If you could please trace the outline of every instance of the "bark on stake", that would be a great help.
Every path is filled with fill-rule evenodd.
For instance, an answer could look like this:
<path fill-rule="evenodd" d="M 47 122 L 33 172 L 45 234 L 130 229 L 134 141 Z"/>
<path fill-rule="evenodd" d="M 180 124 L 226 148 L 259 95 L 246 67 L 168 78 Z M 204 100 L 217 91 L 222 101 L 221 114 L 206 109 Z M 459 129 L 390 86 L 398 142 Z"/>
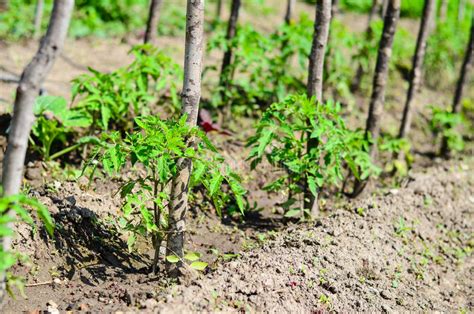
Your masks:
<path fill-rule="evenodd" d="M 225 92 L 232 79 L 231 62 L 233 53 L 232 48 L 229 44 L 224 54 L 221 70 L 220 77 L 220 84 L 222 89 L 221 94 L 221 98 L 224 102 L 225 106 L 224 111 L 224 120 L 220 121 L 222 125 L 227 124 L 230 118 L 231 114 L 231 104 L 225 96 Z M 227 30 L 226 37 L 226 41 L 229 42 L 235 37 L 237 28 L 237 24 L 241 2 L 241 0 L 232 0 L 231 9 Z"/>
<path fill-rule="evenodd" d="M 34 33 L 34 38 L 39 38 L 41 31 L 41 25 L 44 8 L 44 0 L 37 0 L 36 7 L 35 6 L 35 11 L 34 28 L 35 26 Z"/>
<path fill-rule="evenodd" d="M 296 0 L 287 0 L 287 6 L 286 10 L 285 17 L 284 19 L 286 24 L 290 24 L 291 23 L 294 10 Z"/>
<path fill-rule="evenodd" d="M 317 103 L 314 105 L 318 105 L 322 102 L 323 84 L 323 77 L 324 61 L 328 39 L 331 16 L 332 0 L 317 0 L 316 5 L 316 14 L 314 26 L 314 32 L 311 52 L 309 58 L 309 66 L 307 88 L 307 93 L 308 97 L 315 97 Z M 305 183 L 304 203 L 305 209 L 310 208 L 313 218 L 318 212 L 318 200 L 314 197 Z M 317 141 L 309 139 L 307 148 L 308 152 L 317 146 Z"/>
<path fill-rule="evenodd" d="M 381 39 L 379 45 L 378 54 L 373 83 L 373 89 L 369 109 L 365 132 L 367 138 L 371 137 L 370 152 L 374 160 L 376 160 L 377 150 L 376 144 L 380 130 L 380 122 L 383 112 L 383 108 L 385 100 L 385 92 L 390 60 L 392 52 L 392 47 L 395 33 L 400 14 L 400 0 L 387 0 L 387 11 L 384 20 L 384 26 Z M 368 181 L 362 181 L 356 180 L 352 195 L 354 197 L 360 194 Z"/>
<path fill-rule="evenodd" d="M 365 40 L 370 42 L 371 38 L 372 40 L 373 34 L 371 26 L 373 18 L 375 15 L 380 5 L 380 0 L 373 0 L 372 3 L 371 10 L 369 11 L 366 31 L 365 32 Z M 355 92 L 359 90 L 362 79 L 363 76 L 365 71 L 361 63 L 359 63 L 359 65 L 353 80 L 351 84 L 351 92 Z M 361 52 L 365 55 L 369 55 L 367 50 L 369 49 L 366 48 Z"/>
<path fill-rule="evenodd" d="M 195 126 L 197 122 L 198 113 L 201 94 L 201 80 L 203 49 L 204 23 L 204 0 L 187 0 L 186 30 L 185 52 L 184 73 L 184 81 L 182 95 L 182 113 L 187 115 L 187 123 L 191 126 Z M 169 229 L 167 241 L 167 255 L 176 255 L 182 259 L 184 252 L 185 217 L 188 204 L 188 189 L 192 166 L 191 160 L 182 158 L 178 163 L 178 175 L 172 181 L 170 205 L 169 206 Z M 183 266 L 181 262 L 174 264 L 168 263 L 167 268 L 170 274 L 175 276 L 179 274 L 179 269 Z"/>
<path fill-rule="evenodd" d="M 147 24 L 146 33 L 145 31 L 144 43 L 150 43 L 154 45 L 156 44 L 157 40 L 157 36 L 158 26 L 160 11 L 162 4 L 162 0 L 151 0 L 149 10 L 149 14 Z"/>
<path fill-rule="evenodd" d="M 3 192 L 5 196 L 14 195 L 19 194 L 23 175 L 23 171 L 29 136 L 34 120 L 34 102 L 40 91 L 40 87 L 54 64 L 64 44 L 68 29 L 74 4 L 74 0 L 55 0 L 51 17 L 47 32 L 40 44 L 39 49 L 31 62 L 27 65 L 22 74 L 16 93 L 13 116 L 11 123 L 11 130 L 8 139 L 8 144 L 3 163 L 3 171 L 2 178 Z M 11 237 L 4 237 L 2 240 L 2 246 L 4 251 L 9 251 L 11 248 Z M 1 274 L 0 300 L 2 300 L 5 294 L 5 274 Z M 9 211 L 8 214 L 14 216 L 14 212 Z"/>
<path fill-rule="evenodd" d="M 422 74 L 422 67 L 426 50 L 426 44 L 430 29 L 431 20 L 434 12 L 435 2 L 434 0 L 425 0 L 424 8 L 419 30 L 416 49 L 413 59 L 413 64 L 410 76 L 409 88 L 407 94 L 401 125 L 399 131 L 399 138 L 405 138 L 410 130 L 412 117 L 412 103 L 420 86 Z"/>

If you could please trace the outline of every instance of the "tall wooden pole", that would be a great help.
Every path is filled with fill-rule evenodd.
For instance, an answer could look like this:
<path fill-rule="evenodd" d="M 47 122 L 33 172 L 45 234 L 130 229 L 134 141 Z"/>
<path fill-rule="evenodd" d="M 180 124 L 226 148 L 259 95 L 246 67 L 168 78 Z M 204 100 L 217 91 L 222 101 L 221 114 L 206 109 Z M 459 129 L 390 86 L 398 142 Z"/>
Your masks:
<path fill-rule="evenodd" d="M 324 62 L 329 33 L 331 17 L 332 0 L 317 0 L 316 5 L 316 13 L 314 27 L 314 32 L 311 52 L 309 58 L 309 63 L 307 89 L 307 93 L 308 97 L 314 97 L 317 101 L 316 105 L 323 101 L 323 78 Z M 305 209 L 310 209 L 313 218 L 317 214 L 319 209 L 318 205 L 318 201 L 310 191 L 306 183 L 304 197 Z M 307 149 L 309 152 L 318 145 L 317 141 L 309 139 Z"/>
<path fill-rule="evenodd" d="M 69 26 L 74 5 L 74 0 L 55 0 L 47 32 L 40 44 L 39 48 L 32 60 L 26 67 L 23 72 L 16 93 L 13 114 L 6 152 L 4 157 L 2 178 L 3 192 L 4 196 L 16 195 L 20 192 L 23 175 L 24 163 L 28 145 L 28 140 L 32 126 L 34 122 L 34 102 L 39 93 L 42 84 L 49 73 L 62 49 L 67 35 L 67 31 Z M 11 250 L 12 237 L 2 237 L 2 247 L 4 252 Z M 0 276 L 1 285 L 0 288 L 0 302 L 5 294 L 5 275 L 3 272 Z M 12 210 L 7 213 L 12 216 L 16 215 Z"/>
<path fill-rule="evenodd" d="M 199 108 L 201 93 L 202 60 L 203 56 L 204 28 L 204 0 L 187 0 L 186 28 L 185 54 L 184 69 L 184 79 L 182 97 L 182 113 L 187 115 L 187 123 L 191 126 L 196 126 Z M 188 203 L 189 182 L 192 169 L 192 160 L 184 158 L 178 161 L 178 174 L 172 181 L 169 209 L 169 226 L 167 242 L 167 255 L 175 255 L 182 258 L 184 254 L 185 219 Z M 183 266 L 181 262 L 176 264 L 167 263 L 167 269 L 171 275 L 179 275 L 179 270 Z"/>
<path fill-rule="evenodd" d="M 407 93 L 403 115 L 398 136 L 402 138 L 406 137 L 411 127 L 412 113 L 412 103 L 420 86 L 422 74 L 422 67 L 426 50 L 426 45 L 429 34 L 431 21 L 433 16 L 435 5 L 435 0 L 425 0 L 424 8 L 417 40 L 416 50 L 413 59 L 413 64 L 410 76 L 409 88 Z"/>

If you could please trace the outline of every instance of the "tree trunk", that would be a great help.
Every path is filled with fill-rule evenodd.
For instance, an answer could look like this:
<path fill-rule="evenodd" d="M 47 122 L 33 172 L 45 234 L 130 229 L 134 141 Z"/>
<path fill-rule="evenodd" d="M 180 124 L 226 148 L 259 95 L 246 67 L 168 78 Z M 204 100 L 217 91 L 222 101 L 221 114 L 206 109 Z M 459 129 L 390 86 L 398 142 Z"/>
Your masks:
<path fill-rule="evenodd" d="M 9 7 L 9 0 L 0 0 L 0 12 L 7 11 Z"/>
<path fill-rule="evenodd" d="M 187 115 L 187 123 L 191 126 L 196 126 L 201 92 L 201 82 L 204 34 L 204 0 L 187 0 L 187 6 L 184 77 L 182 96 L 182 113 Z M 188 191 L 189 181 L 192 169 L 192 163 L 190 159 L 181 159 L 178 163 L 179 172 L 172 182 L 169 210 L 169 226 L 167 242 L 167 255 L 176 255 L 182 258 L 184 251 L 185 218 L 188 202 Z M 182 262 L 175 264 L 167 263 L 167 269 L 171 275 L 178 275 Z"/>
<path fill-rule="evenodd" d="M 291 23 L 294 10 L 296 0 L 287 0 L 287 6 L 286 10 L 285 17 L 284 19 L 286 24 L 290 24 Z"/>
<path fill-rule="evenodd" d="M 226 39 L 227 42 L 231 41 L 236 35 L 237 24 L 241 2 L 241 0 L 232 0 L 231 11 L 227 28 Z M 220 80 L 221 83 L 225 82 L 226 78 L 228 80 L 232 79 L 228 75 L 227 71 L 231 63 L 232 57 L 232 48 L 228 47 L 224 54 L 222 65 L 221 67 Z"/>
<path fill-rule="evenodd" d="M 34 30 L 34 38 L 38 39 L 41 33 L 41 25 L 44 8 L 44 0 L 37 0 L 36 7 L 35 7 Z"/>
<path fill-rule="evenodd" d="M 323 77 L 324 61 L 330 28 L 332 0 L 317 0 L 316 5 L 316 14 L 315 18 L 313 39 L 311 51 L 309 58 L 309 66 L 307 88 L 307 93 L 308 97 L 315 97 L 317 102 L 316 105 L 323 101 L 322 97 L 323 89 Z M 311 215 L 314 216 L 318 213 L 318 201 L 309 190 L 305 182 L 304 204 L 305 208 L 311 208 Z M 307 148 L 308 152 L 312 149 L 317 146 L 318 143 L 313 140 L 309 140 Z"/>
<path fill-rule="evenodd" d="M 232 78 L 232 71 L 230 71 L 230 67 L 233 53 L 231 45 L 229 45 L 224 53 L 220 76 L 220 85 L 222 89 L 220 94 L 224 104 L 224 113 L 220 122 L 225 127 L 229 121 L 231 114 L 232 109 L 231 104 L 225 97 L 225 93 Z M 228 23 L 226 37 L 226 41 L 229 42 L 235 37 L 237 28 L 237 24 L 241 2 L 241 0 L 232 0 L 231 6 L 231 10 Z"/>
<path fill-rule="evenodd" d="M 467 46 L 465 55 L 461 69 L 459 78 L 457 83 L 452 106 L 452 113 L 459 113 L 461 110 L 461 102 L 463 95 L 469 71 L 472 66 L 473 61 L 474 39 L 474 12 L 472 12 L 470 34 L 470 38 Z M 446 138 L 443 138 L 442 143 L 441 150 L 441 154 L 446 157 L 449 157 L 450 152 Z"/>
<path fill-rule="evenodd" d="M 384 19 L 387 11 L 389 0 L 382 0 L 382 2 L 380 14 L 382 19 Z"/>
<path fill-rule="evenodd" d="M 221 21 L 220 20 L 222 15 L 222 0 L 217 0 L 216 7 L 216 14 L 217 20 Z"/>
<path fill-rule="evenodd" d="M 393 42 L 396 29 L 400 14 L 400 0 L 388 0 L 387 11 L 384 20 L 384 26 L 381 39 L 379 45 L 378 54 L 374 77 L 373 84 L 373 88 L 366 126 L 366 138 L 372 137 L 371 143 L 369 147 L 371 155 L 375 161 L 377 153 L 377 147 L 376 143 L 380 132 L 380 124 L 385 98 L 385 91 Z M 356 180 L 352 195 L 354 197 L 360 194 L 364 188 L 367 182 Z"/>
<path fill-rule="evenodd" d="M 155 45 L 157 40 L 158 24 L 160 12 L 160 9 L 162 4 L 162 0 L 151 0 L 150 2 L 149 13 L 147 24 L 146 33 L 145 31 L 144 43 L 150 43 L 154 45 Z"/>
<path fill-rule="evenodd" d="M 448 5 L 448 1 L 446 0 L 441 0 L 439 11 L 439 18 L 441 21 L 445 21 L 447 14 Z"/>
<path fill-rule="evenodd" d="M 331 19 L 331 0 L 317 0 L 316 7 L 316 15 L 314 27 L 314 32 L 311 52 L 309 58 L 309 67 L 307 87 L 307 95 L 312 98 L 314 95 L 317 101 L 322 101 L 323 83 L 323 73 L 325 53 L 329 32 L 329 27 Z"/>
<path fill-rule="evenodd" d="M 331 16 L 334 17 L 339 11 L 339 0 L 332 0 Z"/>
<path fill-rule="evenodd" d="M 40 45 L 39 49 L 33 59 L 26 67 L 22 75 L 17 89 L 11 126 L 7 147 L 3 163 L 3 169 L 2 182 L 4 196 L 19 194 L 23 175 L 23 169 L 30 131 L 34 121 L 34 116 L 33 109 L 35 99 L 38 95 L 42 84 L 52 67 L 64 44 L 74 4 L 74 0 L 55 0 L 51 17 L 47 32 Z M 3 250 L 9 251 L 11 247 L 11 237 L 5 237 L 2 242 Z M 2 299 L 5 292 L 5 274 L 1 274 L 3 279 L 0 294 L 0 299 Z M 8 214 L 15 215 L 11 210 Z"/>
<path fill-rule="evenodd" d="M 422 67 L 426 50 L 426 44 L 430 29 L 431 20 L 434 12 L 435 2 L 434 0 L 425 0 L 422 18 L 418 35 L 416 50 L 413 59 L 413 65 L 410 77 L 409 88 L 407 94 L 402 120 L 399 132 L 399 138 L 403 138 L 406 137 L 410 129 L 412 117 L 412 111 L 411 106 L 420 85 L 422 74 Z"/>
<path fill-rule="evenodd" d="M 380 5 L 380 0 L 373 0 L 372 3 L 371 10 L 369 11 L 366 31 L 365 34 L 366 38 L 365 38 L 367 41 L 372 39 L 373 34 L 371 26 L 374 17 Z M 359 65 L 353 80 L 351 84 L 351 92 L 355 92 L 359 90 L 363 75 L 364 75 L 364 69 L 361 63 Z M 364 54 L 368 54 L 368 53 L 366 48 L 363 52 Z"/>
<path fill-rule="evenodd" d="M 385 99 L 385 92 L 390 60 L 395 33 L 400 12 L 400 0 L 388 0 L 387 12 L 384 21 L 384 26 L 381 40 L 379 45 L 378 54 L 374 77 L 373 84 L 373 88 L 366 127 L 366 133 L 368 137 L 369 133 L 375 141 L 378 138 L 380 129 L 379 123 L 383 112 L 383 107 Z M 375 153 L 377 149 L 373 148 L 371 150 Z"/>

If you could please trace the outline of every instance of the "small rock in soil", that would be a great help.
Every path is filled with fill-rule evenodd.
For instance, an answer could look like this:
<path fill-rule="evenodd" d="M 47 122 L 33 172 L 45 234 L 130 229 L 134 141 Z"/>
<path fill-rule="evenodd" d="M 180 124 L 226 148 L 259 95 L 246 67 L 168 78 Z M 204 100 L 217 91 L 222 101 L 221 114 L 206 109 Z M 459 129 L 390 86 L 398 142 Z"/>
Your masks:
<path fill-rule="evenodd" d="M 388 313 L 392 312 L 392 310 L 388 305 L 384 304 L 382 306 L 382 311 L 386 313 Z"/>
<path fill-rule="evenodd" d="M 42 175 L 41 172 L 41 168 L 34 167 L 36 168 L 27 168 L 25 173 L 25 177 L 29 180 L 37 180 L 41 179 Z"/>
<path fill-rule="evenodd" d="M 56 309 L 57 309 L 58 305 L 52 300 L 49 300 L 46 305 L 49 307 Z"/>
<path fill-rule="evenodd" d="M 391 294 L 388 290 L 382 290 L 380 294 L 383 298 L 389 300 L 393 298 Z"/>

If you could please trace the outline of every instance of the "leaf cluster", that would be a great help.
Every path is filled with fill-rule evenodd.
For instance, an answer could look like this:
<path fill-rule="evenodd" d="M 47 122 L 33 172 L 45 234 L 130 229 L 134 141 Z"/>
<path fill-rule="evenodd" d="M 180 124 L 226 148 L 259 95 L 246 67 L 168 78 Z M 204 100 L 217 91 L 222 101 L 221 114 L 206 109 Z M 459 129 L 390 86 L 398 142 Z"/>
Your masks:
<path fill-rule="evenodd" d="M 82 75 L 73 80 L 72 94 L 74 99 L 78 98 L 77 107 L 89 113 L 92 118 L 92 127 L 99 130 L 107 130 L 111 128 L 117 130 L 131 130 L 133 126 L 133 117 L 150 113 L 150 107 L 155 103 L 165 104 L 170 100 L 173 105 L 170 109 L 175 109 L 179 103 L 177 82 L 182 82 L 182 71 L 180 67 L 164 54 L 150 45 L 140 45 L 135 47 L 130 51 L 136 59 L 128 66 L 109 73 L 103 73 L 90 68 L 91 74 Z"/>
<path fill-rule="evenodd" d="M 219 107 L 231 102 L 233 110 L 238 114 L 251 115 L 257 110 L 267 107 L 273 102 L 281 100 L 290 92 L 304 92 L 305 65 L 311 48 L 312 24 L 308 16 L 302 16 L 300 23 L 293 23 L 289 25 L 284 25 L 269 36 L 256 30 L 250 25 L 239 26 L 235 37 L 230 42 L 226 39 L 224 29 L 217 31 L 209 41 L 207 47 L 208 51 L 232 49 L 234 59 L 221 80 L 218 88 L 214 90 L 211 101 L 211 107 Z M 297 61 L 296 67 L 291 66 Z M 217 68 L 207 68 L 211 70 Z"/>
<path fill-rule="evenodd" d="M 431 117 L 429 123 L 429 127 L 436 141 L 442 139 L 446 139 L 449 150 L 452 151 L 459 152 L 463 150 L 465 146 L 464 140 L 461 132 L 460 131 L 461 128 L 466 125 L 465 120 L 461 114 L 457 113 L 452 113 L 451 110 L 436 106 L 430 106 L 431 112 Z"/>
<path fill-rule="evenodd" d="M 149 0 L 76 0 L 69 32 L 70 36 L 75 38 L 89 36 L 103 37 L 112 36 L 118 36 L 138 30 L 143 29 L 147 19 Z M 17 40 L 30 37 L 34 34 L 34 18 L 36 1 L 30 0 L 9 0 L 9 9 L 4 12 L 0 12 L 0 39 Z M 185 27 L 185 13 L 181 5 L 170 3 L 163 5 L 160 13 L 161 17 L 158 27 L 159 34 L 169 36 L 176 36 L 184 33 Z M 53 0 L 45 0 L 41 31 L 46 31 L 53 4 Z"/>
<path fill-rule="evenodd" d="M 169 190 L 172 182 L 187 165 L 192 162 L 189 192 L 192 193 L 194 187 L 204 186 L 206 195 L 211 199 L 219 213 L 225 204 L 231 201 L 231 195 L 239 209 L 243 212 L 245 191 L 240 184 L 240 178 L 225 165 L 223 159 L 203 132 L 195 127 L 189 127 L 184 116 L 178 120 L 162 120 L 154 116 L 143 116 L 135 118 L 137 129 L 123 136 L 118 132 L 104 133 L 101 142 L 94 155 L 109 175 L 117 174 L 126 167 L 130 167 L 134 177 L 125 181 L 119 192 L 123 200 L 122 210 L 123 214 L 121 222 L 123 228 L 137 235 L 157 234 L 162 239 L 166 232 L 168 225 L 167 219 L 170 196 Z M 229 188 L 228 192 L 223 191 L 226 183 Z"/>
<path fill-rule="evenodd" d="M 372 162 L 368 153 L 369 142 L 362 131 L 358 130 L 354 131 L 347 128 L 342 118 L 340 105 L 331 101 L 324 103 L 317 103 L 314 98 L 309 98 L 305 94 L 300 95 L 290 95 L 281 102 L 272 104 L 264 113 L 262 119 L 258 122 L 256 135 L 249 139 L 248 144 L 252 149 L 248 158 L 252 161 L 252 169 L 261 163 L 264 157 L 271 165 L 286 170 L 276 180 L 266 186 L 267 190 L 278 191 L 286 187 L 290 190 L 291 194 L 298 194 L 303 192 L 303 186 L 306 182 L 312 194 L 317 196 L 321 189 L 339 185 L 344 177 L 343 173 L 345 169 L 349 169 L 357 179 L 364 180 L 370 176 L 377 175 L 380 171 Z M 309 142 L 316 143 L 308 149 Z"/>
<path fill-rule="evenodd" d="M 32 128 L 32 137 L 30 141 L 32 148 L 38 152 L 44 160 L 48 160 L 56 158 L 79 147 L 84 144 L 92 142 L 96 139 L 92 137 L 84 137 L 78 140 L 74 145 L 64 148 L 62 147 L 67 146 L 68 140 L 74 136 L 78 128 L 86 128 L 91 125 L 92 119 L 89 113 L 82 108 L 75 108 L 69 109 L 65 99 L 61 97 L 51 96 L 40 96 L 35 100 L 34 109 L 34 113 L 37 117 L 35 123 Z M 53 146 L 60 146 L 60 150 L 53 153 Z"/>

